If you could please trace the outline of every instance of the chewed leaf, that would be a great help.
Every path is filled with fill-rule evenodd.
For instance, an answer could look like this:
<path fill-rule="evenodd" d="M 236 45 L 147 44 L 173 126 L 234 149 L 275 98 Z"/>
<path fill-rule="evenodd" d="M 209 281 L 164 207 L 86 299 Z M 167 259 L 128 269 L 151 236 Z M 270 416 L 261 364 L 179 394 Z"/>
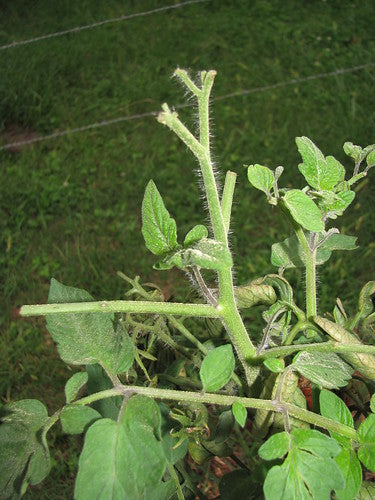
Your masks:
<path fill-rule="evenodd" d="M 285 204 L 294 220 L 300 224 L 304 229 L 315 232 L 320 232 L 324 230 L 324 224 L 322 220 L 322 215 L 319 209 L 312 199 L 307 196 L 303 191 L 294 189 L 289 191 L 285 194 L 283 199 Z"/>
<path fill-rule="evenodd" d="M 296 370 L 302 375 L 319 386 L 331 389 L 346 386 L 350 381 L 353 369 L 338 356 L 333 353 L 320 353 L 304 351 L 295 356 L 292 366 Z"/>
<path fill-rule="evenodd" d="M 299 152 L 303 160 L 303 163 L 299 165 L 299 169 L 304 176 L 308 184 L 312 187 L 318 190 L 331 190 L 340 182 L 345 178 L 345 170 L 342 164 L 333 157 L 329 155 L 326 159 L 323 154 L 309 138 L 305 137 L 297 137 L 296 142 Z"/>
<path fill-rule="evenodd" d="M 185 238 L 184 243 L 184 247 L 189 246 L 197 242 L 203 238 L 207 238 L 208 234 L 208 232 L 207 228 L 203 225 L 196 225 L 188 232 Z"/>
<path fill-rule="evenodd" d="M 336 491 L 344 488 L 345 482 L 339 467 L 334 459 L 340 452 L 340 447 L 334 439 L 330 438 L 316 430 L 300 429 L 294 429 L 290 435 L 284 432 L 272 436 L 259 448 L 259 455 L 266 460 L 272 460 L 287 455 L 282 465 L 273 466 L 268 473 L 264 485 L 264 492 L 266 500 L 279 500 L 322 499 L 329 500 L 332 490 Z"/>
<path fill-rule="evenodd" d="M 161 196 L 154 182 L 150 180 L 146 188 L 142 204 L 142 233 L 144 237 L 147 248 L 156 255 L 162 255 L 174 250 L 177 246 L 177 232 L 175 220 L 171 217 L 165 207 Z"/>
<path fill-rule="evenodd" d="M 200 370 L 200 377 L 205 391 L 214 392 L 220 389 L 228 383 L 233 373 L 235 365 L 235 360 L 231 344 L 227 344 L 216 348 L 209 352 L 203 360 Z"/>
<path fill-rule="evenodd" d="M 251 184 L 257 189 L 262 191 L 269 195 L 271 190 L 275 183 L 275 177 L 273 172 L 269 168 L 262 166 L 258 164 L 248 166 L 248 179 Z"/>

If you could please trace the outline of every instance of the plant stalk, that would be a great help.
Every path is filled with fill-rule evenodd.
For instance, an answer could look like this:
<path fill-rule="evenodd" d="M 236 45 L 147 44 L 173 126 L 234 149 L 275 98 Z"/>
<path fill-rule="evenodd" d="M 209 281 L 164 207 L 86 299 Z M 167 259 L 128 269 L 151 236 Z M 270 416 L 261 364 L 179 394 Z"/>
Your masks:
<path fill-rule="evenodd" d="M 273 400 L 267 400 L 208 393 L 203 393 L 146 387 L 121 385 L 115 388 L 99 392 L 85 397 L 71 404 L 74 405 L 87 405 L 95 401 L 106 398 L 120 395 L 127 397 L 133 394 L 142 394 L 152 398 L 179 401 L 181 404 L 186 403 L 194 403 L 213 404 L 225 406 L 232 406 L 235 402 L 239 402 L 247 408 L 254 409 L 260 409 L 277 412 L 288 412 L 288 414 L 298 419 L 319 427 L 323 428 L 329 431 L 338 433 L 353 440 L 357 440 L 357 432 L 353 428 L 296 406 L 292 404 Z"/>

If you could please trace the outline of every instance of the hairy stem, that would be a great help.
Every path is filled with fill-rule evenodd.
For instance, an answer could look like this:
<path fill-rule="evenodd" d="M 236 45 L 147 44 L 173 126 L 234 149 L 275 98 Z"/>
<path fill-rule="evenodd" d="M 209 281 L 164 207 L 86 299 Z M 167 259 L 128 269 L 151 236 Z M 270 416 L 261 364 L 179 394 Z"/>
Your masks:
<path fill-rule="evenodd" d="M 59 304 L 48 304 L 28 305 L 22 306 L 20 314 L 23 316 L 39 316 L 59 313 L 86 313 L 101 312 L 108 313 L 113 312 L 118 313 L 123 312 L 127 312 L 143 314 L 159 314 L 185 316 L 219 318 L 221 315 L 218 309 L 210 305 L 202 304 L 190 304 L 161 302 L 141 301 L 126 301 L 118 300 L 116 301 L 101 301 Z"/>
<path fill-rule="evenodd" d="M 261 360 L 276 357 L 283 357 L 299 351 L 316 352 L 334 352 L 342 354 L 353 353 L 375 354 L 375 346 L 359 344 L 343 344 L 336 342 L 329 342 L 309 344 L 286 345 L 278 347 L 271 348 L 261 353 L 257 359 Z"/>
<path fill-rule="evenodd" d="M 213 404 L 225 406 L 232 406 L 235 402 L 239 402 L 247 408 L 254 409 L 260 409 L 277 412 L 283 412 L 287 411 L 289 415 L 332 432 L 336 432 L 343 436 L 356 440 L 357 436 L 355 429 L 345 425 L 296 406 L 292 404 L 278 401 L 267 400 L 208 393 L 199 393 L 187 391 L 183 391 L 135 386 L 126 386 L 122 386 L 92 394 L 73 403 L 73 405 L 86 405 L 98 400 L 119 395 L 126 397 L 133 394 L 142 394 L 149 397 L 157 399 L 178 401 L 181 403 L 194 403 Z"/>

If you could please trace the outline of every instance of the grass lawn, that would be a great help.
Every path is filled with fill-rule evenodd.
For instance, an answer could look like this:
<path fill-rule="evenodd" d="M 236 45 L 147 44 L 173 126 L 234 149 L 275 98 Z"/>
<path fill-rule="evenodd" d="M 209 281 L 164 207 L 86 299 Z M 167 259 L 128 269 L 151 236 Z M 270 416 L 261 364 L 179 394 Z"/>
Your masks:
<path fill-rule="evenodd" d="M 122 298 L 126 289 L 123 281 L 116 276 L 117 270 L 152 281 L 169 290 L 175 287 L 174 298 L 183 298 L 186 289 L 183 275 L 177 272 L 157 272 L 152 269 L 153 256 L 145 249 L 140 231 L 140 208 L 145 185 L 153 177 L 177 223 L 181 240 L 193 224 L 206 222 L 194 159 L 166 128 L 151 117 L 125 122 L 19 148 L 0 151 L 0 295 L 2 299 L 0 322 L 0 393 L 3 402 L 23 398 L 41 398 L 53 412 L 62 402 L 64 382 L 74 372 L 60 361 L 41 319 L 20 320 L 16 309 L 22 304 L 46 301 L 51 276 L 69 285 L 84 288 L 97 298 Z M 157 111 L 165 100 L 171 105 L 183 103 L 183 92 L 170 77 L 177 66 L 198 70 L 215 68 L 218 72 L 213 97 L 375 61 L 374 1 L 366 0 L 257 0 L 212 0 L 6 50 L 0 50 L 0 145 L 121 116 Z M 332 154 L 352 169 L 341 148 L 347 139 L 363 146 L 375 142 L 375 66 L 362 70 L 211 102 L 215 157 L 221 171 L 232 170 L 239 174 L 234 206 L 232 246 L 237 267 L 236 280 L 240 283 L 276 270 L 269 262 L 271 244 L 288 236 L 289 230 L 276 213 L 247 182 L 244 164 L 259 163 L 272 167 L 284 165 L 283 186 L 295 182 L 299 159 L 293 138 L 306 134 L 327 154 Z M 81 1 L 43 0 L 33 3 L 17 0 L 0 3 L 0 45 L 81 25 L 178 3 L 172 0 Z M 346 234 L 358 234 L 360 248 L 353 253 L 337 254 L 320 271 L 320 312 L 332 310 L 337 294 L 350 311 L 355 308 L 358 292 L 366 281 L 374 278 L 375 236 L 375 171 L 360 185 L 357 200 L 338 224 Z M 70 445 L 79 450 L 80 438 L 64 438 L 57 429 L 52 435 L 55 469 L 42 488 L 28 492 L 26 498 L 71 498 L 77 455 L 66 451 Z M 297 299 L 303 301 L 303 275 L 289 271 L 285 276 L 298 287 Z M 192 128 L 196 127 L 189 108 L 179 113 Z"/>

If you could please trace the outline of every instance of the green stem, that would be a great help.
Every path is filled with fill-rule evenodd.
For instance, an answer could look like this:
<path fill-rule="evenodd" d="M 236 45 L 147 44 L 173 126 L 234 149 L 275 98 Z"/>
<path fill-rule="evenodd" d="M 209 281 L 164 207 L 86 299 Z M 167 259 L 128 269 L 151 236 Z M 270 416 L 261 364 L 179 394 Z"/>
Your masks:
<path fill-rule="evenodd" d="M 232 406 L 235 402 L 239 402 L 247 408 L 256 409 L 260 409 L 277 412 L 283 412 L 287 411 L 289 415 L 301 420 L 325 429 L 329 431 L 338 433 L 343 436 L 356 440 L 357 436 L 355 429 L 345 425 L 296 406 L 290 403 L 252 398 L 225 395 L 208 393 L 203 393 L 146 387 L 121 385 L 115 388 L 99 392 L 88 396 L 71 404 L 76 405 L 86 405 L 98 400 L 110 397 L 121 395 L 127 397 L 133 394 L 142 394 L 152 398 L 166 400 L 173 400 L 182 403 L 194 403 L 213 404 L 225 406 Z"/>
<path fill-rule="evenodd" d="M 227 171 L 223 191 L 221 201 L 221 209 L 225 225 L 226 233 L 228 233 L 230 226 L 231 212 L 233 200 L 233 197 L 235 186 L 237 174 L 231 171 Z"/>
<path fill-rule="evenodd" d="M 172 480 L 173 480 L 176 486 L 176 491 L 178 500 L 185 500 L 185 498 L 183 494 L 180 482 L 177 474 L 173 465 L 168 462 L 167 463 L 167 468 Z"/>
<path fill-rule="evenodd" d="M 167 105 L 163 105 L 163 112 L 159 117 L 159 121 L 165 124 L 180 137 L 196 156 L 199 162 L 203 179 L 210 218 L 215 239 L 225 245 L 229 251 L 226 225 L 223 215 L 210 152 L 209 107 L 210 94 L 216 73 L 215 71 L 201 72 L 202 87 L 197 95 L 199 112 L 200 140 L 198 141 L 179 120 L 176 113 L 172 113 Z M 251 386 L 257 374 L 256 370 L 252 369 L 247 362 L 255 357 L 256 350 L 249 337 L 237 308 L 235 300 L 232 274 L 230 268 L 223 267 L 219 272 L 219 304 L 218 308 L 231 341 L 244 368 L 248 385 Z M 177 72 L 177 74 L 185 84 L 188 77 L 186 73 Z"/>
<path fill-rule="evenodd" d="M 317 315 L 316 283 L 316 255 L 317 251 L 316 248 L 310 248 L 309 244 L 304 233 L 302 229 L 299 225 L 294 225 L 294 229 L 298 239 L 305 253 L 306 259 L 306 315 L 308 320 Z"/>
<path fill-rule="evenodd" d="M 116 301 L 107 301 L 87 302 L 60 304 L 48 304 L 28 305 L 22 306 L 20 314 L 23 316 L 42 316 L 51 314 L 72 313 L 90 313 L 97 312 L 114 313 L 127 312 L 143 314 L 160 314 L 197 317 L 202 317 L 219 318 L 221 315 L 219 310 L 212 306 L 204 304 L 190 304 L 161 302 L 141 301 L 126 301 L 118 300 Z"/>
<path fill-rule="evenodd" d="M 308 323 L 307 321 L 301 320 L 303 321 L 298 321 L 292 328 L 287 336 L 287 337 L 283 345 L 288 346 L 292 344 L 296 335 L 301 331 L 305 329 Z"/>
<path fill-rule="evenodd" d="M 178 320 L 172 316 L 171 315 L 168 319 L 169 323 L 173 326 L 188 340 L 199 349 L 199 351 L 203 353 L 204 355 L 208 354 L 209 350 L 186 328 L 181 321 Z"/>
<path fill-rule="evenodd" d="M 342 354 L 353 353 L 375 354 L 375 346 L 359 344 L 341 344 L 337 342 L 321 342 L 323 343 L 309 344 L 286 345 L 269 349 L 258 356 L 257 359 L 261 360 L 269 358 L 280 357 L 284 357 L 298 351 L 317 352 L 334 352 Z"/>

